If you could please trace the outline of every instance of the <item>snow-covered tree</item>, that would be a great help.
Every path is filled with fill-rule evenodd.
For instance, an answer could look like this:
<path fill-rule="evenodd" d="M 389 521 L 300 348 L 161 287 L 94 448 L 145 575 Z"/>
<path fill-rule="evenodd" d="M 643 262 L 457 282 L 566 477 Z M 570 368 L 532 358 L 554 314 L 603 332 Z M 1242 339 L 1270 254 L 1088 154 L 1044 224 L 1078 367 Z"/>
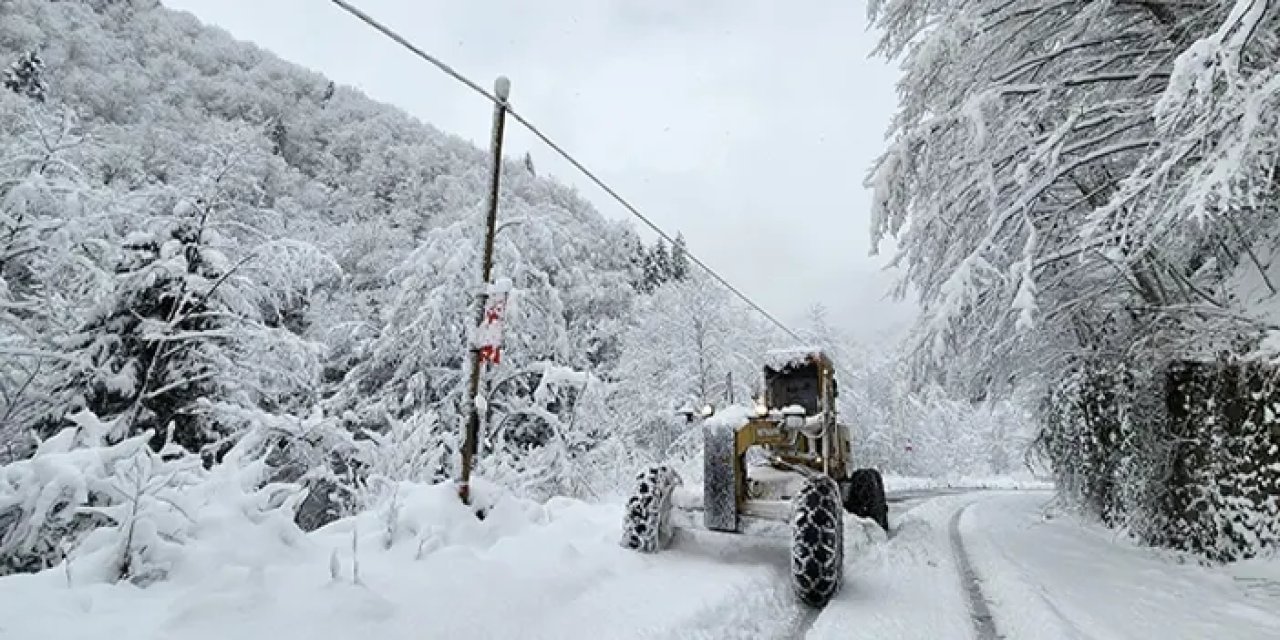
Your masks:
<path fill-rule="evenodd" d="M 44 76 L 44 62 L 36 51 L 28 51 L 12 63 L 6 70 L 0 82 L 7 90 L 39 102 L 44 102 L 48 88 Z"/>
<path fill-rule="evenodd" d="M 587 374 L 611 370 L 618 358 L 613 336 L 631 306 L 627 256 L 607 248 L 616 240 L 607 225 L 584 234 L 572 231 L 587 224 L 571 211 L 522 197 L 529 186 L 514 183 L 500 210 L 510 220 L 542 219 L 542 225 L 508 225 L 498 234 L 496 252 L 497 275 L 514 282 L 506 313 L 506 333 L 501 365 L 486 369 L 483 387 L 489 450 L 548 447 L 573 411 L 573 400 L 539 396 L 549 366 L 568 367 Z M 397 291 L 383 319 L 383 329 L 364 360 L 350 370 L 330 405 L 352 428 L 380 433 L 417 414 L 431 414 L 436 440 L 420 445 L 437 452 L 431 477 L 450 476 L 457 433 L 470 408 L 464 406 L 465 383 L 470 362 L 468 339 L 474 323 L 481 232 L 478 215 L 429 232 L 423 245 L 390 275 Z"/>
<path fill-rule="evenodd" d="M 875 235 L 897 234 L 906 276 L 922 298 L 925 319 L 919 338 L 921 355 L 972 386 L 992 385 L 1028 368 L 1061 365 L 1072 352 L 1114 348 L 1101 333 L 1118 321 L 1148 321 L 1149 310 L 1199 304 L 1195 258 L 1169 244 L 1157 249 L 1134 234 L 1155 232 L 1171 243 L 1191 228 L 1158 221 L 1170 211 L 1164 206 L 1134 208 L 1127 176 L 1152 161 L 1171 147 L 1158 143 L 1169 134 L 1154 117 L 1171 103 L 1165 87 L 1188 85 L 1194 64 L 1172 62 L 1198 38 L 1211 35 L 1216 24 L 1236 34 L 1235 44 L 1266 60 L 1273 39 L 1263 23 L 1264 3 L 1226 3 L 1205 11 L 1181 11 L 1153 3 L 1051 3 L 1030 0 L 1012 3 L 976 2 L 955 9 L 905 2 L 873 3 L 873 18 L 886 33 L 880 51 L 905 60 L 902 87 L 906 100 L 894 125 L 895 141 L 876 169 Z M 1232 16 L 1246 6 L 1254 7 L 1245 15 Z M 1214 46 L 1206 39 L 1197 49 Z"/>
<path fill-rule="evenodd" d="M 161 435 L 171 422 L 176 425 L 175 442 L 195 452 L 226 435 L 197 410 L 198 399 L 221 396 L 217 380 L 230 366 L 226 316 L 235 313 L 218 291 L 226 280 L 235 274 L 223 254 L 210 249 L 201 237 L 204 232 L 197 219 L 187 217 L 159 229 L 156 234 L 137 233 L 126 241 L 115 295 L 62 346 L 71 355 L 56 390 L 61 397 L 43 429 L 49 436 L 64 427 L 63 416 L 87 410 L 105 419 L 116 420 L 122 434 L 132 435 L 148 430 Z"/>
<path fill-rule="evenodd" d="M 913 371 L 972 397 L 997 397 L 1032 379 L 1053 390 L 1045 409 L 1046 439 L 1066 491 L 1106 518 L 1158 508 L 1142 487 L 1158 477 L 1172 452 L 1161 443 L 1168 433 L 1165 417 L 1146 409 L 1164 392 L 1164 370 L 1180 359 L 1211 359 L 1220 350 L 1252 350 L 1272 323 L 1233 297 L 1230 282 L 1249 270 L 1266 282 L 1280 195 L 1273 149 L 1280 55 L 1280 9 L 1274 3 L 1230 0 L 1192 7 L 1150 2 L 981 1 L 950 5 L 884 0 L 870 4 L 872 19 L 884 34 L 878 52 L 903 61 L 900 110 L 892 125 L 893 141 L 868 180 L 875 189 L 873 235 L 896 237 L 906 285 L 919 294 L 924 313 L 913 339 Z"/>
<path fill-rule="evenodd" d="M 671 250 L 669 268 L 668 273 L 670 280 L 679 281 L 686 279 L 689 275 L 690 269 L 690 263 L 687 250 L 687 243 L 682 233 L 678 233 Z"/>
<path fill-rule="evenodd" d="M 764 327 L 733 302 L 728 292 L 707 278 L 693 275 L 683 281 L 666 283 L 641 302 L 636 311 L 636 320 L 625 336 L 617 388 L 611 401 L 624 424 L 618 425 L 639 445 L 661 457 L 686 429 L 676 411 L 687 408 L 699 410 L 706 405 L 723 408 L 731 399 L 738 404 L 748 404 L 752 396 L 761 392 L 759 364 L 767 348 L 777 345 L 774 329 Z"/>
<path fill-rule="evenodd" d="M 0 92 L 0 453 L 0 458 L 28 449 L 31 443 L 24 434 L 41 410 L 41 401 L 53 364 L 61 354 L 47 342 L 53 336 L 74 326 L 84 305 L 94 300 L 97 292 L 110 284 L 109 276 L 97 259 L 110 225 L 86 215 L 105 206 L 104 198 L 92 189 L 79 165 L 95 150 L 87 141 L 79 121 L 67 111 L 34 107 L 16 95 Z"/>
<path fill-rule="evenodd" d="M 671 265 L 670 256 L 664 243 L 659 242 L 645 254 L 643 265 L 642 291 L 650 292 L 659 287 L 670 279 Z"/>

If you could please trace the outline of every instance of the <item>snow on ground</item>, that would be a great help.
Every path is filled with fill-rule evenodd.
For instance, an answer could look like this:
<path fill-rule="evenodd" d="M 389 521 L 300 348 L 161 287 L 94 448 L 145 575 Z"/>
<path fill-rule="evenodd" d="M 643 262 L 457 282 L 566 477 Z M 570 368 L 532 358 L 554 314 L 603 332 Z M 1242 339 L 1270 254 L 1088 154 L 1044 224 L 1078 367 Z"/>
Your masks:
<path fill-rule="evenodd" d="M 844 587 L 817 618 L 807 636 L 810 640 L 841 639 L 935 639 L 962 640 L 973 636 L 968 612 L 955 562 L 948 547 L 947 524 L 952 514 L 963 505 L 973 500 L 971 496 L 950 496 L 933 499 L 905 513 L 891 513 L 891 538 L 849 558 Z"/>
<path fill-rule="evenodd" d="M 310 640 L 368 638 L 774 638 L 797 624 L 801 612 L 791 598 L 787 581 L 787 546 L 728 540 L 679 539 L 676 549 L 657 555 L 641 555 L 619 547 L 622 508 L 557 498 L 542 505 L 507 497 L 498 499 L 483 521 L 476 520 L 454 499 L 451 486 L 403 486 L 398 511 L 381 510 L 333 524 L 298 541 L 257 537 L 240 546 L 224 538 L 192 554 L 223 553 L 227 561 L 176 572 L 171 580 L 142 589 L 131 586 L 82 583 L 72 564 L 70 588 L 64 568 L 0 579 L 0 637 L 28 640 L 121 637 L 184 640 L 306 638 Z M 358 537 L 358 553 L 352 554 L 353 531 Z M 386 548 L 387 531 L 395 531 L 390 548 Z M 360 584 L 353 584 L 357 558 Z"/>
<path fill-rule="evenodd" d="M 998 475 L 984 476 L 955 475 L 936 477 L 902 476 L 887 474 L 884 477 L 886 492 L 897 492 L 917 490 L 950 489 L 992 489 L 1015 490 L 1046 490 L 1054 488 L 1052 482 L 1027 474 Z"/>
<path fill-rule="evenodd" d="M 1235 563 L 1225 568 L 1225 573 L 1230 576 L 1249 593 L 1255 596 L 1273 598 L 1276 602 L 1280 602 L 1280 553 L 1269 557 L 1260 557 Z"/>
<path fill-rule="evenodd" d="M 949 536 L 954 515 L 1000 633 L 1007 638 L 1273 638 L 1280 627 L 1280 594 L 1272 592 L 1280 564 L 1257 560 L 1221 571 L 1180 565 L 1066 517 L 1045 521 L 1040 512 L 1051 493 L 985 491 L 905 498 L 891 509 L 892 533 L 887 537 L 870 522 L 850 517 L 846 524 L 847 556 L 844 590 L 820 613 L 797 604 L 789 589 L 787 540 L 681 531 L 669 551 L 645 556 L 619 547 L 621 506 L 555 499 L 541 505 L 476 488 L 491 506 L 482 522 L 457 503 L 451 486 L 401 485 L 395 507 L 340 521 L 304 537 L 261 528 L 226 529 L 196 540 L 170 580 L 146 588 L 93 583 L 72 565 L 37 574 L 0 578 L 0 639 L 99 640 L 113 635 L 141 639 L 204 640 L 403 638 L 938 638 L 974 638 L 974 627 Z"/>
<path fill-rule="evenodd" d="M 1231 571 L 1250 572 L 1250 566 L 1225 570 L 1171 562 L 1169 555 L 1132 545 L 1108 530 L 1084 525 L 1070 517 L 1045 517 L 1050 493 L 996 494 L 975 501 L 961 517 L 959 528 L 993 614 L 997 631 L 1010 638 L 1146 638 L 1179 639 L 1229 638 L 1239 640 L 1280 638 L 1280 596 L 1262 591 L 1251 592 L 1231 577 Z M 1265 575 L 1272 562 L 1254 562 L 1253 573 Z"/>

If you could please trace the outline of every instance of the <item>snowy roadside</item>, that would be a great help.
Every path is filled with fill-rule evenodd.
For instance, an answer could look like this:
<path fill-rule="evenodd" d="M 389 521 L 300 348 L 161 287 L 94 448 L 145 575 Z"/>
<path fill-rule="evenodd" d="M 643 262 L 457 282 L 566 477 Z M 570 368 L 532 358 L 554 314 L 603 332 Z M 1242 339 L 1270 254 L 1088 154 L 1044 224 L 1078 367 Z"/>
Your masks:
<path fill-rule="evenodd" d="M 167 580 L 144 588 L 92 581 L 75 567 L 0 578 L 0 638 L 94 640 L 114 634 L 141 639 L 205 640 L 400 638 L 840 638 L 973 638 L 974 626 L 949 537 L 950 519 L 961 512 L 958 527 L 1000 634 L 1007 638 L 1211 637 L 1270 638 L 1280 625 L 1276 587 L 1280 564 L 1270 561 L 1245 562 L 1226 571 L 1183 566 L 1067 517 L 1044 521 L 1040 510 L 1051 494 L 1038 491 L 979 491 L 911 499 L 915 506 L 891 511 L 892 533 L 887 538 L 872 522 L 848 518 L 845 588 L 817 614 L 796 603 L 789 586 L 787 540 L 681 531 L 669 551 L 646 556 L 619 547 L 620 506 L 558 498 L 539 504 L 499 494 L 490 486 L 477 495 L 492 504 L 482 522 L 457 503 L 450 485 L 400 485 L 395 503 L 302 536 L 243 522 L 208 531 L 187 543 L 184 559 Z"/>
<path fill-rule="evenodd" d="M 798 604 L 790 591 L 787 540 L 681 531 L 670 551 L 644 556 L 619 547 L 621 509 L 617 503 L 590 504 L 558 497 L 542 505 L 485 490 L 493 504 L 484 521 L 475 520 L 455 499 L 449 486 L 402 485 L 395 504 L 339 521 L 306 536 L 291 536 L 242 521 L 188 541 L 184 559 L 168 579 L 145 588 L 92 581 L 73 564 L 38 574 L 0 578 L 0 638 L 88 640 L 117 632 L 130 638 L 182 639 L 306 637 L 312 639 L 456 637 L 477 638 L 792 638 L 813 623 L 811 637 L 825 637 L 851 625 L 875 637 L 914 637 L 905 630 L 920 628 L 919 638 L 968 624 L 945 542 L 945 522 L 965 497 L 928 499 L 910 512 L 894 509 L 895 535 L 889 540 L 871 523 L 849 520 L 846 591 L 818 616 Z"/>
<path fill-rule="evenodd" d="M 783 636 L 801 614 L 788 589 L 786 545 L 731 538 L 714 541 L 685 537 L 669 552 L 644 556 L 619 547 L 621 507 L 556 498 L 542 505 L 506 496 L 497 498 L 484 521 L 478 521 L 457 503 L 448 485 L 427 486 L 402 484 L 397 506 L 342 520 L 307 536 L 289 538 L 248 527 L 188 542 L 188 553 L 197 560 L 176 569 L 170 579 L 144 588 L 78 579 L 75 564 L 37 574 L 0 577 L 0 638 L 86 640 L 111 636 L 183 640 L 235 637 L 244 640 L 304 637 L 313 640 L 353 638 L 751 638 Z"/>
<path fill-rule="evenodd" d="M 1280 625 L 1280 594 L 1266 590 L 1270 578 L 1280 575 L 1280 564 L 1266 559 L 1222 569 L 1172 562 L 1168 553 L 1136 546 L 1109 532 L 1066 516 L 1046 518 L 1044 509 L 1051 496 L 1040 493 L 986 494 L 962 514 L 960 530 L 993 614 L 998 632 L 1009 638 L 1231 638 L 1239 640 L 1276 638 Z M 1259 580 L 1260 589 L 1248 590 L 1236 578 L 1251 575 Z"/>

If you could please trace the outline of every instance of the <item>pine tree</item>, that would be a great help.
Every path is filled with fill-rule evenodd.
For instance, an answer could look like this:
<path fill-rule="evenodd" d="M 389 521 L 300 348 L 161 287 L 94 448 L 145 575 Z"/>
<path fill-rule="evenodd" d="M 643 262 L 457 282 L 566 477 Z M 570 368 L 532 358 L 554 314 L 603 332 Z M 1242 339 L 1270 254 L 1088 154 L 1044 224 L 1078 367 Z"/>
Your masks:
<path fill-rule="evenodd" d="M 689 260 L 686 245 L 686 241 L 682 233 L 678 233 L 671 251 L 669 276 L 671 280 L 678 281 L 686 279 L 689 274 Z"/>
<path fill-rule="evenodd" d="M 629 237 L 624 242 L 627 258 L 630 282 L 632 289 L 637 292 L 647 294 L 653 291 L 648 278 L 648 269 L 649 255 L 648 250 L 639 238 Z"/>
<path fill-rule="evenodd" d="M 179 220 L 157 234 L 135 233 L 123 246 L 125 256 L 118 267 L 118 286 L 108 301 L 78 332 L 65 340 L 64 349 L 73 355 L 64 369 L 57 390 L 61 400 L 39 430 L 48 437 L 67 425 L 65 416 L 86 409 L 106 420 L 118 419 L 119 437 L 128 437 L 153 428 L 158 448 L 171 421 L 175 424 L 174 442 L 194 452 L 220 438 L 215 426 L 195 410 L 198 399 L 220 397 L 217 378 L 225 366 L 227 308 L 219 303 L 217 289 L 229 274 L 223 256 L 202 243 L 200 224 L 189 218 Z"/>
<path fill-rule="evenodd" d="M 274 155 L 282 155 L 288 138 L 288 130 L 281 116 L 277 116 L 270 119 L 266 128 L 266 135 L 271 144 L 271 153 Z"/>
<path fill-rule="evenodd" d="M 648 291 L 655 290 L 671 280 L 672 265 L 670 256 L 664 244 L 659 242 L 649 252 L 645 262 L 644 277 L 645 286 Z"/>
<path fill-rule="evenodd" d="M 6 89 L 39 102 L 44 102 L 46 98 L 47 86 L 43 78 L 44 68 L 44 62 L 35 50 L 28 52 L 20 57 L 8 68 L 3 77 L 3 84 Z"/>

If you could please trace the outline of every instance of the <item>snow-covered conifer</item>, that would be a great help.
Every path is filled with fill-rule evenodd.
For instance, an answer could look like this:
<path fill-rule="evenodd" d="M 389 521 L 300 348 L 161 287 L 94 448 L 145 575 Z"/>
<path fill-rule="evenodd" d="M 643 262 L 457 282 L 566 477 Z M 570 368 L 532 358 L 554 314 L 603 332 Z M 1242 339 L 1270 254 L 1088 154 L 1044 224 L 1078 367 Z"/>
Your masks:
<path fill-rule="evenodd" d="M 28 51 L 8 66 L 0 82 L 8 90 L 41 103 L 45 101 L 48 88 L 44 77 L 45 69 L 43 60 L 37 51 Z"/>

